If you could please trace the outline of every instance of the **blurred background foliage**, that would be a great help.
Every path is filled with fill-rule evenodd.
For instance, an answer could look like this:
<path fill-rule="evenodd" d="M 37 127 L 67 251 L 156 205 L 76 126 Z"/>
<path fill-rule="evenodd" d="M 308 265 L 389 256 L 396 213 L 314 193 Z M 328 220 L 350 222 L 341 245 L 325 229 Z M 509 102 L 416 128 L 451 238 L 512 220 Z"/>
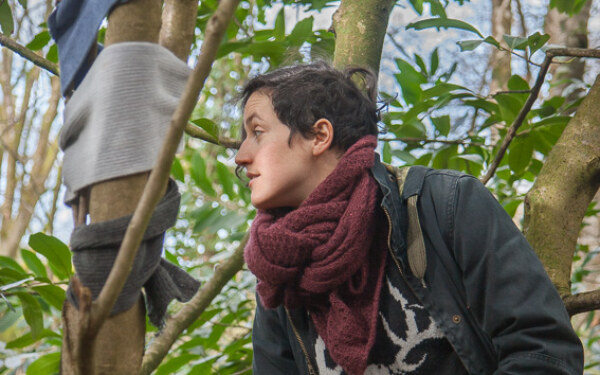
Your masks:
<path fill-rule="evenodd" d="M 547 27 L 549 14 L 556 11 L 563 20 L 581 17 L 598 23 L 598 5 L 589 0 L 512 1 L 484 0 L 399 0 L 393 13 L 384 47 L 380 76 L 381 100 L 387 105 L 382 116 L 379 152 L 386 163 L 451 168 L 482 178 L 497 153 L 502 139 L 522 108 L 549 43 L 561 44 Z M 71 225 L 69 212 L 60 204 L 60 155 L 40 161 L 35 157 L 41 143 L 52 146 L 59 129 L 61 106 L 51 101 L 55 77 L 2 49 L 2 126 L 2 156 L 0 186 L 2 193 L 2 255 L 0 261 L 0 374 L 57 374 L 61 339 L 60 313 L 68 279 L 73 272 L 67 245 Z M 331 58 L 336 40 L 328 29 L 337 1 L 296 1 L 244 0 L 238 8 L 190 122 L 214 139 L 239 139 L 240 112 L 235 99 L 239 89 L 247 77 L 286 64 Z M 184 149 L 172 166 L 172 173 L 183 194 L 178 224 L 169 231 L 165 243 L 165 257 L 205 282 L 219 262 L 228 257 L 239 244 L 254 216 L 244 179 L 235 176 L 234 150 L 186 134 Z M 155 374 L 251 374 L 251 337 L 255 279 L 246 269 L 234 277 L 197 321 L 184 332 Z M 599 71 L 596 61 L 588 61 L 582 74 L 559 77 L 559 72 L 550 71 L 541 92 L 488 186 L 519 226 L 522 216 L 522 201 L 547 156 Z M 1 1 L 0 24 L 2 32 L 56 63 L 57 53 L 44 22 L 51 7 L 51 1 Z M 586 374 L 600 374 L 600 319 L 594 311 L 576 317 L 573 321 L 586 347 Z M 597 284 L 599 246 L 583 241 L 578 247 L 573 275 L 573 291 L 583 291 Z M 217 0 L 204 0 L 198 7 L 196 40 L 189 63 L 195 61 L 207 21 L 216 8 Z M 6 251 L 4 238 L 16 230 L 20 210 L 32 212 L 14 251 Z M 493 14 L 502 3 L 509 3 L 511 19 L 505 32 L 494 36 Z M 598 45 L 600 29 L 583 30 L 591 45 Z M 499 51 L 510 57 L 507 69 L 497 74 Z M 30 184 L 40 176 L 36 163 L 47 166 L 41 182 Z M 599 212 L 593 202 L 586 216 L 595 217 Z M 33 207 L 23 198 L 32 192 L 36 193 Z M 148 343 L 158 330 L 148 324 Z M 566 58 L 559 67 L 568 70 L 574 63 Z M 22 115 L 17 123 L 8 122 L 19 111 Z"/>

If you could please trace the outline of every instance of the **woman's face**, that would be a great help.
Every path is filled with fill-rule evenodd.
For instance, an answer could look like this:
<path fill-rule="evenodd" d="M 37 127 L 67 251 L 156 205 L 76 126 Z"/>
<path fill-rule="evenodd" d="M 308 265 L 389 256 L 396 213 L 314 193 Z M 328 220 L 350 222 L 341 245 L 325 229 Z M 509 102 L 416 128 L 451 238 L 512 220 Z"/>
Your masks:
<path fill-rule="evenodd" d="M 283 207 L 298 207 L 319 183 L 315 175 L 311 173 L 315 162 L 312 147 L 312 140 L 304 138 L 300 135 L 295 135 L 289 144 L 290 129 L 279 120 L 273 108 L 271 98 L 266 94 L 259 92 L 254 92 L 249 98 L 244 109 L 243 123 L 247 136 L 241 145 L 235 159 L 236 163 L 246 169 L 246 174 L 250 180 L 249 185 L 251 192 L 251 202 L 257 209 L 269 209 Z"/>

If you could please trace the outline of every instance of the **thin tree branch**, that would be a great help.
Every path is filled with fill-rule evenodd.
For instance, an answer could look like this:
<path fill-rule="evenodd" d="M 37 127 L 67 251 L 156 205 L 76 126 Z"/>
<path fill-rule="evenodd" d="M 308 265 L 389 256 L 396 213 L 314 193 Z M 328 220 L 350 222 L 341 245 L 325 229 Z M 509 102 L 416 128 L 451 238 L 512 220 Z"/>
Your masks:
<path fill-rule="evenodd" d="M 185 132 L 192 137 L 200 139 L 214 144 L 223 146 L 227 148 L 238 149 L 240 145 L 240 141 L 230 138 L 224 137 L 220 137 L 216 138 L 211 135 L 203 129 L 191 123 L 187 123 L 185 128 Z"/>
<path fill-rule="evenodd" d="M 161 197 L 167 182 L 174 156 L 185 127 L 197 101 L 199 94 L 210 71 L 220 43 L 230 20 L 240 0 L 222 0 L 217 9 L 208 22 L 205 35 L 197 65 L 189 78 L 177 108 L 174 113 L 161 150 L 156 163 L 151 172 L 146 186 L 134 212 L 110 274 L 91 310 L 90 332 L 95 336 L 101 326 L 108 316 L 129 274 L 140 243 L 153 211 Z"/>
<path fill-rule="evenodd" d="M 573 295 L 568 295 L 563 297 L 563 301 L 568 312 L 570 316 L 581 313 L 595 310 L 600 309 L 600 289 L 592 291 L 580 293 Z"/>
<path fill-rule="evenodd" d="M 429 144 L 434 143 L 449 144 L 464 145 L 482 147 L 488 147 L 489 145 L 478 143 L 474 143 L 461 139 L 455 140 L 433 139 L 422 138 L 404 137 L 400 137 L 398 138 L 384 138 L 379 141 L 400 141 L 406 143 L 418 143 Z"/>
<path fill-rule="evenodd" d="M 546 51 L 547 56 L 554 57 L 564 56 L 579 57 L 600 58 L 600 49 L 576 48 L 551 48 Z"/>
<path fill-rule="evenodd" d="M 485 184 L 491 179 L 503 158 L 518 129 L 522 124 L 538 96 L 548 70 L 553 58 L 561 56 L 583 57 L 600 58 L 600 49 L 566 48 L 554 48 L 546 50 L 546 56 L 539 72 L 535 83 L 527 100 L 508 131 L 498 152 L 485 176 L 480 180 Z"/>
<path fill-rule="evenodd" d="M 540 90 L 553 57 L 550 55 L 546 55 L 545 59 L 539 72 L 535 83 L 527 100 L 508 131 L 502 143 L 498 152 L 485 176 L 481 180 L 483 184 L 486 184 L 491 178 L 500 164 L 510 144 L 515 136 L 518 129 L 522 124 L 538 96 Z"/>
<path fill-rule="evenodd" d="M 59 68 L 57 64 L 50 61 L 21 45 L 4 34 L 0 32 L 0 44 L 1 44 L 26 59 L 30 61 L 34 64 L 46 70 L 55 75 L 59 76 Z"/>
<path fill-rule="evenodd" d="M 211 278 L 193 298 L 188 302 L 184 306 L 177 314 L 168 319 L 159 336 L 155 338 L 150 346 L 146 351 L 143 360 L 140 375 L 148 375 L 159 365 L 168 352 L 171 347 L 178 337 L 190 324 L 194 322 L 209 305 L 213 299 L 217 296 L 224 286 L 243 266 L 244 262 L 243 255 L 243 251 L 249 237 L 247 232 L 240 244 L 233 254 L 225 261 L 217 267 L 214 274 Z"/>

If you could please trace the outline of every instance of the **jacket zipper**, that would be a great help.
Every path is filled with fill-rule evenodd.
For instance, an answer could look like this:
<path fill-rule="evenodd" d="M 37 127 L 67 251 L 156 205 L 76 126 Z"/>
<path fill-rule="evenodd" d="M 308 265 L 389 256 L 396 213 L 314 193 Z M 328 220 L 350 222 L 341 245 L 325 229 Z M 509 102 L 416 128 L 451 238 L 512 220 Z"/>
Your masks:
<path fill-rule="evenodd" d="M 387 209 L 383 207 L 383 210 L 387 218 L 388 222 L 388 236 L 387 241 L 388 249 L 390 253 L 391 257 L 397 266 L 398 269 L 403 279 L 404 279 L 404 277 L 401 266 L 400 265 L 397 258 L 393 252 L 391 248 L 391 244 L 392 224 L 391 217 Z"/>
<path fill-rule="evenodd" d="M 307 350 L 294 323 L 292 319 L 288 309 L 286 308 L 285 307 L 286 314 L 288 319 L 290 323 L 295 336 L 304 354 L 306 361 L 308 369 L 310 375 L 317 375 L 317 373 L 312 366 L 309 357 Z"/>

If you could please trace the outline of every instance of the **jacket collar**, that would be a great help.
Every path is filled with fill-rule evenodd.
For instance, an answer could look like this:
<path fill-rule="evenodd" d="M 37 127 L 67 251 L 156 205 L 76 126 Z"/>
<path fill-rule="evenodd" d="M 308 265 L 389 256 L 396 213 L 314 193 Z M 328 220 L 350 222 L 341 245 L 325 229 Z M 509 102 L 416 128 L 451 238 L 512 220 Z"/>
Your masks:
<path fill-rule="evenodd" d="M 381 161 L 379 156 L 376 152 L 374 165 L 371 169 L 371 173 L 377 182 L 383 195 L 380 207 L 389 214 L 389 219 L 391 222 L 392 230 L 390 244 L 393 252 L 401 259 L 400 254 L 405 250 L 405 245 L 402 234 L 402 214 L 403 207 L 396 181 L 395 176 L 391 175 Z"/>

